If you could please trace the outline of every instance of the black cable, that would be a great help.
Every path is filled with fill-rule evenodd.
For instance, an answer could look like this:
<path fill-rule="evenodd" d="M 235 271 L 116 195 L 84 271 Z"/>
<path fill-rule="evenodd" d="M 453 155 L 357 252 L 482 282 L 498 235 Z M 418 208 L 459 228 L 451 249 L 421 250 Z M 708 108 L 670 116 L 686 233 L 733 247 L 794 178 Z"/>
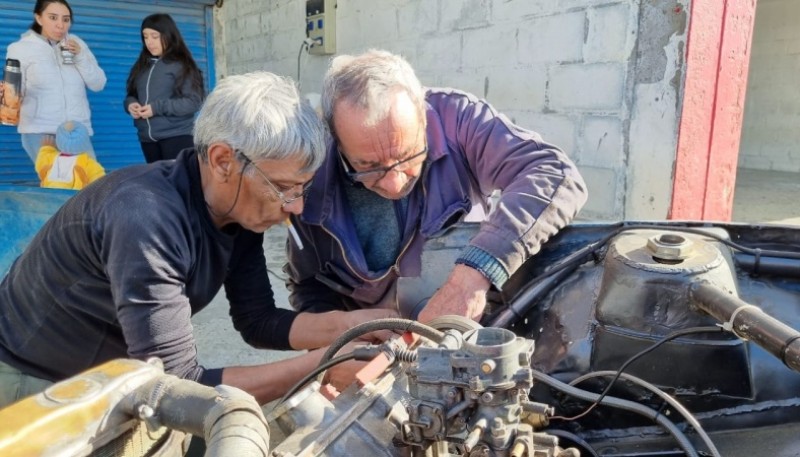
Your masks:
<path fill-rule="evenodd" d="M 212 215 L 218 218 L 223 218 L 229 215 L 235 207 L 238 201 L 243 180 L 243 174 L 245 170 L 249 163 L 246 163 L 243 167 L 239 174 L 239 180 L 234 200 L 231 206 L 225 213 L 221 214 L 217 214 L 210 206 L 207 201 L 205 202 L 208 210 Z"/>
<path fill-rule="evenodd" d="M 280 399 L 275 405 L 273 409 L 276 408 L 283 403 L 289 398 L 295 394 L 319 374 L 336 365 L 356 358 L 355 352 L 351 352 L 336 357 L 324 363 L 322 363 L 290 388 Z"/>
<path fill-rule="evenodd" d="M 681 404 L 673 397 L 654 385 L 638 377 L 625 373 L 619 373 L 608 370 L 588 373 L 577 378 L 571 381 L 568 385 L 575 386 L 586 380 L 598 377 L 605 377 L 615 375 L 635 384 L 657 395 L 686 419 L 689 424 L 693 427 L 714 457 L 722 457 L 713 442 L 695 417 Z"/>
<path fill-rule="evenodd" d="M 301 57 L 304 49 L 308 51 L 308 45 L 307 41 L 303 41 L 299 50 L 297 58 L 297 84 L 300 85 L 301 79 L 300 80 L 301 72 Z"/>
<path fill-rule="evenodd" d="M 590 457 L 600 457 L 587 441 L 575 434 L 566 430 L 560 429 L 546 429 L 546 434 L 554 436 L 572 441 L 576 445 L 582 448 L 581 456 L 584 455 L 583 451 L 587 452 Z M 559 446 L 563 448 L 566 447 L 559 441 Z"/>
<path fill-rule="evenodd" d="M 566 394 L 585 401 L 595 401 L 607 406 L 614 407 L 641 415 L 649 419 L 654 421 L 666 429 L 677 442 L 686 455 L 690 457 L 699 457 L 695 448 L 683 432 L 671 421 L 667 417 L 648 407 L 632 401 L 626 400 L 611 396 L 606 396 L 602 398 L 597 394 L 574 387 L 560 381 L 546 374 L 536 370 L 531 370 L 534 380 L 541 382 Z M 551 420 L 556 419 L 562 417 L 552 417 Z"/>
<path fill-rule="evenodd" d="M 630 366 L 634 362 L 645 355 L 653 351 L 662 345 L 672 340 L 686 335 L 700 333 L 724 332 L 723 328 L 716 326 L 707 326 L 703 327 L 693 327 L 676 331 L 666 336 L 653 345 L 641 351 L 630 358 L 616 371 L 616 374 L 599 396 L 599 398 L 584 411 L 576 416 L 570 417 L 556 416 L 551 419 L 559 419 L 569 421 L 573 421 L 582 418 L 596 407 L 609 392 L 624 370 Z"/>

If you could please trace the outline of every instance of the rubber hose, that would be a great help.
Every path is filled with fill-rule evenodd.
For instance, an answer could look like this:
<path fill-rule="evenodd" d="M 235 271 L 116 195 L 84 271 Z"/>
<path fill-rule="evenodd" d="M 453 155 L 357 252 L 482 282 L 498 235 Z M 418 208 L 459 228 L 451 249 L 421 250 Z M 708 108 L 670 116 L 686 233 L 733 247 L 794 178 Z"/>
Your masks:
<path fill-rule="evenodd" d="M 656 422 L 663 427 L 674 437 L 685 454 L 690 457 L 699 457 L 697 452 L 684 433 L 678 429 L 676 425 L 653 409 L 634 402 L 617 398 L 615 397 L 607 396 L 602 399 L 601 404 L 614 407 L 638 414 L 648 418 Z M 559 381 L 546 374 L 532 369 L 533 378 L 567 394 L 574 397 L 585 401 L 592 402 L 596 401 L 601 395 L 580 389 Z"/>
<path fill-rule="evenodd" d="M 443 333 L 429 326 L 409 319 L 393 318 L 384 318 L 363 323 L 356 326 L 347 331 L 335 340 L 329 347 L 320 361 L 320 364 L 324 363 L 331 359 L 335 354 L 349 342 L 358 337 L 371 332 L 381 330 L 395 330 L 410 331 L 432 340 L 437 343 L 441 341 L 444 335 Z"/>
<path fill-rule="evenodd" d="M 676 410 L 680 415 L 684 417 L 687 421 L 696 431 L 708 448 L 708 449 L 714 457 L 722 457 L 713 442 L 697 420 L 689 411 L 674 398 L 654 385 L 638 377 L 622 372 L 618 376 L 650 391 L 658 396 Z M 610 370 L 589 373 L 572 380 L 569 385 L 574 386 L 586 380 L 598 377 L 616 376 L 618 372 Z"/>

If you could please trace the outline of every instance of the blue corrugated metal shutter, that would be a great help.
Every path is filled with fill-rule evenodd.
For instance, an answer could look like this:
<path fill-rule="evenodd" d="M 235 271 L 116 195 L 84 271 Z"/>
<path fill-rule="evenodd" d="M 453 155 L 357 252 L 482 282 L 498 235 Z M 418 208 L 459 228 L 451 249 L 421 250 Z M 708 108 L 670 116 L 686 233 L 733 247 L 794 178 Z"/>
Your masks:
<path fill-rule="evenodd" d="M 168 13 L 174 18 L 205 78 L 207 91 L 214 83 L 212 27 L 211 1 L 166 1 L 152 0 L 130 1 L 94 0 L 68 0 L 75 16 L 75 22 L 69 31 L 78 35 L 88 44 L 106 74 L 108 81 L 103 91 L 89 94 L 94 132 L 93 142 L 99 161 L 109 171 L 131 164 L 144 162 L 132 120 L 124 111 L 122 105 L 125 94 L 125 85 L 129 70 L 141 50 L 140 25 L 143 18 L 155 12 Z M 15 127 L 0 126 L 0 183 L 33 183 L 37 181 L 32 164 L 23 150 Z M 26 31 L 33 19 L 33 1 L 0 0 L 0 47 L 4 59 L 7 45 L 19 39 L 19 35 Z"/>

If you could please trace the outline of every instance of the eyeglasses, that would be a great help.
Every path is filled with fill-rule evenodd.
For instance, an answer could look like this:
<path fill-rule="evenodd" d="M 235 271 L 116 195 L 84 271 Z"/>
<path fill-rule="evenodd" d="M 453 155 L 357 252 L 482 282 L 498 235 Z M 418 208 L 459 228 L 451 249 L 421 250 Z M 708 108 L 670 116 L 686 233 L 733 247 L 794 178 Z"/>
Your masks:
<path fill-rule="evenodd" d="M 242 151 L 236 151 L 245 159 L 245 168 L 250 165 L 252 166 L 275 193 L 282 203 L 281 208 L 301 198 L 305 199 L 310 191 L 312 183 L 312 181 L 302 184 L 302 189 L 300 193 L 288 198 L 287 198 L 285 193 L 275 186 L 262 170 L 248 157 Z M 296 186 L 293 186 L 284 190 L 286 191 L 290 190 Z M 243 168 L 241 172 L 245 172 Z"/>
<path fill-rule="evenodd" d="M 340 148 L 338 151 L 342 160 L 345 165 L 345 171 L 347 175 L 351 180 L 362 183 L 369 182 L 375 182 L 385 177 L 388 172 L 393 170 L 399 172 L 403 172 L 413 168 L 421 163 L 428 151 L 427 145 L 423 150 L 390 166 L 381 167 L 360 172 L 353 172 L 349 171 L 348 163 Z"/>

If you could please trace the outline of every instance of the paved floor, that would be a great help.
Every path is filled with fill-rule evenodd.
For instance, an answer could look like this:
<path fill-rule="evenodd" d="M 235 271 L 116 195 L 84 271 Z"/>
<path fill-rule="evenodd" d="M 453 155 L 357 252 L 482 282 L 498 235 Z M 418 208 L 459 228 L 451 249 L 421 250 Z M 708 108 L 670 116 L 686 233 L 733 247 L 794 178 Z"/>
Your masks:
<path fill-rule="evenodd" d="M 800 204 L 798 200 L 800 193 L 800 175 L 794 173 L 768 172 L 753 170 L 739 170 L 734 202 L 733 220 L 744 222 L 788 223 L 800 225 Z M 239 335 L 233 328 L 227 312 L 227 302 L 221 292 L 210 306 L 193 318 L 200 362 L 206 366 L 213 367 L 232 365 L 249 365 L 269 362 L 292 356 L 295 352 L 270 351 L 253 349 L 242 341 Z M 288 308 L 287 293 L 282 280 L 275 275 L 282 275 L 281 267 L 285 261 L 284 249 L 286 237 L 286 228 L 282 226 L 270 229 L 266 234 L 264 244 L 270 271 L 274 273 L 270 276 L 277 304 Z"/>
<path fill-rule="evenodd" d="M 800 173 L 739 169 L 737 173 L 737 179 L 734 197 L 733 221 L 745 222 L 762 222 L 800 225 Z"/>
<path fill-rule="evenodd" d="M 295 351 L 274 351 L 254 349 L 245 343 L 233 326 L 228 313 L 228 303 L 222 290 L 209 306 L 192 318 L 198 349 L 198 358 L 203 365 L 209 367 L 217 367 L 235 365 L 253 365 L 281 359 L 291 356 Z M 281 307 L 288 308 L 288 293 L 284 285 L 282 269 L 285 259 L 284 249 L 287 230 L 285 226 L 276 226 L 266 231 L 264 246 L 267 258 L 267 265 L 270 272 L 270 280 L 275 296 L 276 304 Z"/>

